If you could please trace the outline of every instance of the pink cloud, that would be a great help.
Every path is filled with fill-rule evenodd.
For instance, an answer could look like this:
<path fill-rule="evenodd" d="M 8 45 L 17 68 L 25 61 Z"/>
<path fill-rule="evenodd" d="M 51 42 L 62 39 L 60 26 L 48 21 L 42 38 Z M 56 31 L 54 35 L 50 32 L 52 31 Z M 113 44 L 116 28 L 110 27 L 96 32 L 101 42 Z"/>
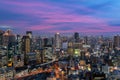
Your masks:
<path fill-rule="evenodd" d="M 5 7 L 6 10 L 11 11 L 15 13 L 23 14 L 28 16 L 31 17 L 32 15 L 34 21 L 37 20 L 43 23 L 39 24 L 40 25 L 35 24 L 37 25 L 30 25 L 30 22 L 25 20 L 21 21 L 12 21 L 0 22 L 3 24 L 9 24 L 15 26 L 21 26 L 21 27 L 26 29 L 26 30 L 28 29 L 36 31 L 36 30 L 38 31 L 39 30 L 51 32 L 77 32 L 75 31 L 82 32 L 108 32 L 119 31 L 120 29 L 119 27 L 112 27 L 107 24 L 107 21 L 109 20 L 94 17 L 94 16 L 85 15 L 72 13 L 73 10 L 71 9 L 65 9 L 61 7 L 52 5 L 50 4 L 48 4 L 40 2 L 39 3 L 37 2 L 29 3 L 31 2 L 22 2 L 18 1 L 20 2 L 14 1 L 4 1 L 3 3 L 8 5 L 15 6 L 17 7 L 11 7 L 9 8 Z M 68 26 L 65 28 L 69 28 L 69 26 L 72 26 L 68 24 L 72 22 L 73 23 L 81 23 L 90 24 L 89 26 L 88 24 L 89 29 L 88 29 L 85 27 L 83 27 L 80 25 L 73 26 L 73 28 L 74 29 L 65 31 L 63 30 L 54 30 L 54 28 L 64 26 Z M 72 6 L 82 10 L 90 12 L 98 13 L 98 11 L 87 8 L 83 6 Z M 60 26 L 55 25 L 57 26 L 52 25 L 55 23 L 65 23 L 67 24 L 63 24 Z M 91 29 L 89 28 L 93 26 L 95 26 L 97 28 L 102 28 L 99 30 Z M 68 6 L 72 7 L 71 5 Z"/>
<path fill-rule="evenodd" d="M 32 30 L 38 30 L 36 31 L 40 30 L 47 31 L 49 29 L 54 28 L 54 26 L 46 25 L 42 24 L 44 25 L 37 25 L 26 28 Z"/>

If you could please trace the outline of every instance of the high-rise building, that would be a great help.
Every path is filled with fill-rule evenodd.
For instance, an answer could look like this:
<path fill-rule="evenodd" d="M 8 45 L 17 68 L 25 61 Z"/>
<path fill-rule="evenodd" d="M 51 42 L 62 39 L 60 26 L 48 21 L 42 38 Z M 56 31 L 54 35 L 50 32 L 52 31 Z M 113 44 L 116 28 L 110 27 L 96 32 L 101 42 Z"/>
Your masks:
<path fill-rule="evenodd" d="M 44 45 L 44 47 L 52 47 L 53 43 L 53 39 L 51 38 L 45 38 L 43 39 Z"/>
<path fill-rule="evenodd" d="M 21 37 L 22 36 L 18 35 L 16 37 L 16 52 L 17 54 L 21 54 Z"/>
<path fill-rule="evenodd" d="M 5 32 L 3 35 L 3 46 L 6 46 L 7 47 L 9 43 L 11 43 L 15 42 L 15 33 L 14 35 L 10 29 L 9 29 L 6 31 Z"/>
<path fill-rule="evenodd" d="M 120 36 L 118 35 L 116 36 L 114 36 L 114 47 L 119 47 L 120 45 Z"/>
<path fill-rule="evenodd" d="M 88 45 L 88 37 L 86 36 L 85 35 L 84 40 L 86 45 Z"/>
<path fill-rule="evenodd" d="M 108 42 L 108 47 L 112 49 L 113 49 L 113 42 L 111 41 Z"/>
<path fill-rule="evenodd" d="M 24 63 L 26 66 L 27 62 L 27 53 L 30 53 L 30 40 L 29 36 L 23 36 L 22 39 L 22 52 L 24 55 Z"/>
<path fill-rule="evenodd" d="M 48 38 L 44 38 L 44 47 L 46 47 L 50 44 L 48 44 L 49 40 Z"/>
<path fill-rule="evenodd" d="M 74 35 L 75 42 L 79 42 L 79 33 L 75 32 Z"/>
<path fill-rule="evenodd" d="M 29 36 L 30 39 L 32 39 L 32 31 L 26 31 L 26 35 Z"/>
<path fill-rule="evenodd" d="M 23 53 L 29 53 L 30 51 L 30 40 L 29 36 L 23 36 L 22 39 L 22 49 Z"/>
<path fill-rule="evenodd" d="M 5 31 L 3 35 L 3 39 L 2 42 L 3 46 L 7 49 L 7 60 L 8 66 L 11 66 L 9 67 L 13 66 L 14 57 L 15 51 L 15 34 L 13 34 L 13 32 L 9 29 Z"/>
<path fill-rule="evenodd" d="M 73 46 L 73 42 L 68 42 L 68 44 L 67 53 L 72 56 L 74 52 Z"/>
<path fill-rule="evenodd" d="M 56 33 L 55 36 L 55 47 L 56 49 L 60 49 L 62 45 L 61 42 L 62 44 L 61 38 L 59 33 Z"/>
<path fill-rule="evenodd" d="M 2 45 L 2 43 L 4 31 L 0 30 L 0 45 Z"/>
<path fill-rule="evenodd" d="M 33 40 L 32 31 L 26 31 L 26 36 L 29 36 L 30 40 L 30 52 L 32 52 L 34 47 L 33 42 Z"/>
<path fill-rule="evenodd" d="M 35 48 L 38 50 L 42 48 L 43 46 L 43 41 L 41 37 L 40 36 L 36 38 Z"/>

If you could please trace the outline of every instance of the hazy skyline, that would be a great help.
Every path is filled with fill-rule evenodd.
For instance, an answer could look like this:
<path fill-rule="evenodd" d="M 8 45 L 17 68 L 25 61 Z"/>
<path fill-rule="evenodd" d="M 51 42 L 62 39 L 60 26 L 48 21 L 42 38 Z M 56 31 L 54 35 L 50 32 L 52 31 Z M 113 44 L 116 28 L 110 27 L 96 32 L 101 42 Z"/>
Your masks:
<path fill-rule="evenodd" d="M 100 33 L 106 33 L 104 32 L 113 33 L 119 33 L 120 31 L 120 13 L 119 9 L 120 5 L 120 1 L 118 0 L 1 0 L 0 3 L 0 29 L 3 29 L 8 28 L 12 29 L 16 32 L 24 32 L 27 30 L 31 30 L 38 33 L 41 32 L 59 32 L 63 33 L 78 32 Z"/>

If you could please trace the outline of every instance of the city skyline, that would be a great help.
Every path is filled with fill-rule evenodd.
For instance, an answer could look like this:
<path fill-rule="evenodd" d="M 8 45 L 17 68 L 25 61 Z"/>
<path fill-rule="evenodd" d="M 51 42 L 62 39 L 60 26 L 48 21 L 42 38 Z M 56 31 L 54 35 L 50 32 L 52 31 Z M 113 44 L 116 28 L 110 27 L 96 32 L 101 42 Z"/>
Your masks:
<path fill-rule="evenodd" d="M 17 1 L 19 0 L 14 1 L 6 0 L 0 2 L 0 29 L 4 29 L 9 28 L 13 30 L 14 30 L 14 32 L 20 33 L 30 30 L 37 33 L 42 32 L 46 32 L 57 33 L 55 32 L 66 33 L 76 32 L 85 33 L 119 33 L 120 31 L 120 26 L 119 22 L 120 18 L 119 9 L 120 5 L 119 1 L 107 0 L 101 0 L 97 1 L 91 0 L 53 0 L 54 1 L 46 0 L 41 0 L 37 1 L 29 0 L 23 1 L 25 0 Z"/>

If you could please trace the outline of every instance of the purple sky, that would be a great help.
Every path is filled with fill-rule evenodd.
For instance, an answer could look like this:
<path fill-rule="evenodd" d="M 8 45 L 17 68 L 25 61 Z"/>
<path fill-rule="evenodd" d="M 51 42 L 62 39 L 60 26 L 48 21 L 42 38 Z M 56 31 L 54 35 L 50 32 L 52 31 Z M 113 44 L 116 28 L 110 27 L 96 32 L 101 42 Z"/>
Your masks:
<path fill-rule="evenodd" d="M 21 33 L 19 32 L 24 32 L 27 30 L 31 30 L 38 33 L 41 32 L 59 32 L 63 33 L 76 32 L 83 32 L 96 33 L 111 32 L 109 33 L 116 32 L 120 32 L 120 1 L 118 0 L 1 0 L 0 3 L 0 29 L 4 29 L 9 28 L 16 32 Z"/>

